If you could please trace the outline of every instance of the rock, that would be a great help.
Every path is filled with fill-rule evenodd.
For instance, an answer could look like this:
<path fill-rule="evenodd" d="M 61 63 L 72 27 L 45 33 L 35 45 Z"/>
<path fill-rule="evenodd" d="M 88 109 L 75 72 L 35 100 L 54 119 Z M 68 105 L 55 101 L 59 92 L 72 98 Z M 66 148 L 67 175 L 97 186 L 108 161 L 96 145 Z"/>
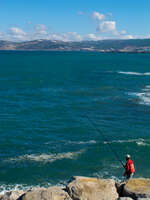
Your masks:
<path fill-rule="evenodd" d="M 50 187 L 48 188 L 43 188 L 35 189 L 26 193 L 19 198 L 18 200 L 71 200 L 71 199 L 67 193 L 68 192 L 65 192 L 62 188 L 58 187 Z"/>
<path fill-rule="evenodd" d="M 132 198 L 128 197 L 120 197 L 116 200 L 134 200 Z"/>
<path fill-rule="evenodd" d="M 118 196 L 115 185 L 115 181 L 111 179 L 102 179 L 83 177 L 73 177 L 73 178 L 70 182 L 66 187 L 66 189 L 73 200 L 115 200 L 119 197 Z"/>
<path fill-rule="evenodd" d="M 116 185 L 117 192 L 119 195 L 119 197 L 123 197 L 123 191 L 125 184 L 126 183 L 120 183 L 116 182 L 115 187 Z"/>
<path fill-rule="evenodd" d="M 139 198 L 136 200 L 150 200 L 150 198 Z"/>
<path fill-rule="evenodd" d="M 123 196 L 126 197 L 130 197 L 136 200 L 140 198 L 150 198 L 150 179 L 147 179 L 142 178 L 138 179 L 130 179 L 124 187 L 123 190 Z"/>
<path fill-rule="evenodd" d="M 24 194 L 24 191 L 20 190 L 21 191 L 13 191 L 7 192 L 3 195 L 0 196 L 0 200 L 17 200 L 20 196 Z"/>

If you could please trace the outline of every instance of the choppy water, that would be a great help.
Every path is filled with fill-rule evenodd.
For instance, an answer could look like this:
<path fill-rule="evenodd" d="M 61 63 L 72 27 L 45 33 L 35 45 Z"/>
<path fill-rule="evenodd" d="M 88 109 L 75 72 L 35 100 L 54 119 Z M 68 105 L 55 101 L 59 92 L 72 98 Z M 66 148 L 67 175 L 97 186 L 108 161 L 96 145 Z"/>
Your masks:
<path fill-rule="evenodd" d="M 122 178 L 123 170 L 120 164 L 108 147 L 108 142 L 112 147 L 115 150 L 122 161 L 126 153 L 131 154 L 136 166 L 136 172 L 135 177 L 150 177 L 150 161 L 149 157 L 150 147 L 150 54 L 123 54 L 107 53 L 55 52 L 5 52 L 1 51 L 0 54 L 0 159 L 0 190 L 5 190 L 15 188 L 27 188 L 36 185 L 40 185 L 45 186 L 57 184 L 64 184 L 72 175 L 93 176 L 103 178 Z M 88 116 L 105 135 L 106 140 L 95 130 L 85 116 Z"/>

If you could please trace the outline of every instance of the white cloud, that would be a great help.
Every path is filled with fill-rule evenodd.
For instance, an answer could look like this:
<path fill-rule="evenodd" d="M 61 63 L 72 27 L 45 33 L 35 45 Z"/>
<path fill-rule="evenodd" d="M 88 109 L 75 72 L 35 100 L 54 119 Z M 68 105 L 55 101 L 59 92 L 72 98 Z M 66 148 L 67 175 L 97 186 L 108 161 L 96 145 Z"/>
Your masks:
<path fill-rule="evenodd" d="M 92 33 L 89 34 L 88 33 L 85 37 L 84 35 L 84 40 L 92 40 L 97 41 L 98 40 L 102 40 L 102 37 L 99 36 Z"/>
<path fill-rule="evenodd" d="M 45 35 L 47 34 L 47 30 L 46 32 L 47 27 L 43 24 L 39 24 L 35 27 L 36 31 L 36 34 Z"/>
<path fill-rule="evenodd" d="M 11 27 L 7 33 L 3 33 L 3 36 L 8 40 L 18 41 L 22 41 L 27 39 L 27 33 L 25 32 L 20 28 L 16 27 Z"/>
<path fill-rule="evenodd" d="M 68 41 L 79 41 L 83 40 L 83 37 L 76 32 L 68 32 L 64 33 L 60 33 L 62 34 L 58 33 L 50 33 L 47 35 L 47 39 L 51 40 L 55 40 Z"/>
<path fill-rule="evenodd" d="M 82 40 L 82 36 L 80 35 L 76 32 L 68 32 L 63 34 L 64 40 L 65 41 L 81 41 Z"/>
<path fill-rule="evenodd" d="M 12 27 L 11 29 L 10 27 L 10 32 L 15 35 L 22 35 L 23 36 L 27 34 L 21 29 L 17 27 Z"/>
<path fill-rule="evenodd" d="M 130 34 L 125 30 L 118 30 L 117 27 L 117 23 L 115 20 L 111 20 L 112 18 L 112 14 L 108 13 L 105 15 L 102 13 L 95 11 L 89 16 L 92 17 L 97 27 L 95 28 L 96 30 L 88 34 L 88 33 L 81 35 L 79 33 L 75 32 L 70 32 L 58 33 L 52 32 L 47 28 L 45 24 L 37 24 L 35 27 L 31 21 L 28 21 L 28 25 L 30 25 L 30 29 L 27 30 L 29 31 L 25 31 L 18 27 L 12 27 L 6 32 L 0 32 L 0 39 L 4 40 L 19 41 L 25 41 L 41 39 L 55 40 L 70 41 L 94 40 L 113 39 L 123 39 L 144 38 L 150 38 L 150 34 L 149 36 L 134 36 Z M 80 11 L 79 10 L 78 15 L 84 15 L 87 13 Z"/>
<path fill-rule="evenodd" d="M 100 23 L 97 28 L 97 31 L 101 33 L 106 33 L 111 32 L 112 33 L 116 32 L 116 22 L 114 21 L 104 21 Z"/>
<path fill-rule="evenodd" d="M 95 11 L 94 13 L 93 11 L 92 17 L 97 20 L 100 21 L 104 20 L 106 17 L 104 14 L 100 13 Z"/>
<path fill-rule="evenodd" d="M 127 34 L 127 31 L 125 30 L 123 30 L 119 33 L 122 34 Z"/>
<path fill-rule="evenodd" d="M 120 37 L 122 39 L 136 39 L 135 36 L 131 35 L 125 35 Z"/>
<path fill-rule="evenodd" d="M 101 38 L 109 39 L 116 38 L 116 37 L 121 39 L 122 38 L 131 38 L 134 36 L 128 35 L 126 30 L 119 31 L 116 26 L 116 21 L 112 20 L 110 20 L 108 19 L 112 17 L 112 13 L 108 13 L 105 15 L 101 13 L 95 11 L 94 13 L 93 11 L 92 17 L 96 20 L 97 20 L 98 24 L 97 22 L 97 27 L 96 31 L 101 34 Z M 94 39 L 94 35 L 90 35 L 93 37 L 93 40 L 97 40 L 95 39 L 99 36 L 95 36 L 96 38 L 95 37 Z M 107 21 L 106 19 L 107 17 Z"/>
<path fill-rule="evenodd" d="M 11 27 L 8 32 L 2 33 L 0 33 L 0 39 L 14 41 L 26 41 L 40 39 L 56 40 L 67 41 L 81 41 L 83 39 L 81 35 L 76 32 L 57 33 L 48 32 L 47 29 L 47 28 L 44 24 L 37 24 L 32 31 L 24 32 L 21 28 L 15 27 Z"/>
<path fill-rule="evenodd" d="M 68 32 L 60 33 L 50 32 L 46 26 L 45 24 L 39 24 L 35 26 L 29 20 L 28 25 L 29 23 L 30 27 L 29 31 L 25 31 L 19 27 L 11 27 L 8 31 L 4 32 L 0 32 L 0 38 L 1 40 L 20 41 L 25 41 L 41 39 L 53 40 L 70 41 L 78 41 L 89 40 L 93 40 L 98 41 L 96 40 L 113 39 L 132 39 L 141 38 L 139 39 L 146 38 L 150 38 L 150 35 L 144 36 L 134 36 L 130 34 L 125 30 L 121 30 L 121 31 L 117 29 L 117 22 L 114 20 L 109 20 L 111 16 L 109 18 L 107 13 L 107 15 L 105 15 L 96 11 L 92 13 L 92 17 L 96 22 L 97 30 L 98 31 L 94 33 L 94 31 L 88 34 L 80 35 L 79 33 L 75 32 Z M 77 14 L 82 15 L 86 13 L 80 12 Z M 31 26 L 32 24 L 32 28 L 31 30 Z"/>

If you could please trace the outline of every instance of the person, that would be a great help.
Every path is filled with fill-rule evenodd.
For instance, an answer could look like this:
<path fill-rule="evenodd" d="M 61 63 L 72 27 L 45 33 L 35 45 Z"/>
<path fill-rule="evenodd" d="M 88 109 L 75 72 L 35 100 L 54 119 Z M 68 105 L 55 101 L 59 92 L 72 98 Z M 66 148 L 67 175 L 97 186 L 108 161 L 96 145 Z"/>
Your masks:
<path fill-rule="evenodd" d="M 125 176 L 127 181 L 131 178 L 133 177 L 135 170 L 133 162 L 131 159 L 131 156 L 127 154 L 126 157 L 126 163 L 124 167 L 125 169 L 124 176 Z"/>

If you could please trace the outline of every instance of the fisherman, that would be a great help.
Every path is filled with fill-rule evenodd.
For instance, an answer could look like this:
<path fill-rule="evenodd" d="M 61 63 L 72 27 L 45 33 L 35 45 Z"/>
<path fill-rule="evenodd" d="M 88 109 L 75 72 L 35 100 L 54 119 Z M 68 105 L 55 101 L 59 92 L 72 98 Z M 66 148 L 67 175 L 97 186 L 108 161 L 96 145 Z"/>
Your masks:
<path fill-rule="evenodd" d="M 126 157 L 126 163 L 124 167 L 125 169 L 124 176 L 126 177 L 126 181 L 127 181 L 131 178 L 133 177 L 135 170 L 133 162 L 131 159 L 131 156 L 127 154 Z"/>

